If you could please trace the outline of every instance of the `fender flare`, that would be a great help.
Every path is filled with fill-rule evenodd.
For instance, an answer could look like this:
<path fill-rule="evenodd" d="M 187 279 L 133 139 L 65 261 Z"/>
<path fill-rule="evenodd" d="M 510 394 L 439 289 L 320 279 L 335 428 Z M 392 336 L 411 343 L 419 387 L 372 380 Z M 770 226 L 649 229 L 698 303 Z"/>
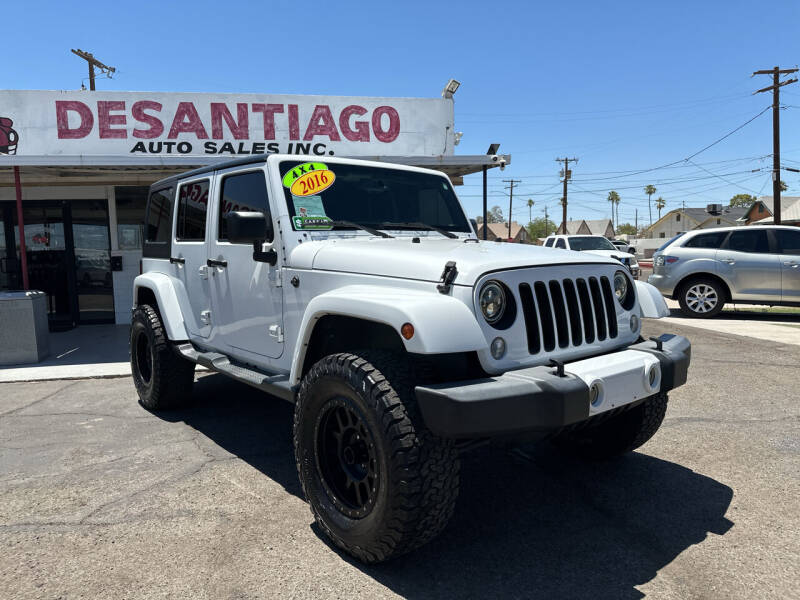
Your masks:
<path fill-rule="evenodd" d="M 439 354 L 475 351 L 486 346 L 486 341 L 473 313 L 468 306 L 456 298 L 426 291 L 412 291 L 366 285 L 350 285 L 314 297 L 308 304 L 301 321 L 291 366 L 290 379 L 294 385 L 299 383 L 308 345 L 317 321 L 325 315 L 336 315 L 347 316 L 386 324 L 396 331 L 408 352 L 423 354 Z M 414 327 L 414 336 L 408 341 L 399 334 L 403 323 L 411 323 Z"/>
<path fill-rule="evenodd" d="M 162 273 L 153 272 L 140 275 L 135 278 L 133 294 L 134 302 L 134 308 L 136 307 L 139 290 L 143 288 L 152 291 L 155 296 L 168 339 L 173 341 L 189 339 L 182 314 L 176 291 L 170 277 Z"/>
<path fill-rule="evenodd" d="M 645 282 L 637 280 L 635 283 L 639 302 L 640 316 L 646 318 L 658 318 L 667 317 L 671 314 L 664 298 L 659 290 L 654 286 Z"/>

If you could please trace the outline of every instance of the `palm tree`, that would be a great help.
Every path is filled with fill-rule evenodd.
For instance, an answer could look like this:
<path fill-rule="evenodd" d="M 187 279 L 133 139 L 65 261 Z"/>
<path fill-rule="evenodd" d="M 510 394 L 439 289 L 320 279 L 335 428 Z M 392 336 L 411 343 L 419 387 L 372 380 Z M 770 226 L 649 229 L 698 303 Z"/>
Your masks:
<path fill-rule="evenodd" d="M 608 193 L 608 200 L 611 204 L 612 210 L 612 229 L 616 230 L 614 226 L 614 217 L 615 207 L 619 205 L 620 199 L 619 194 L 613 190 Z M 618 217 L 617 219 L 617 226 L 618 224 Z"/>
<path fill-rule="evenodd" d="M 658 218 L 660 221 L 661 215 L 661 211 L 664 207 L 665 206 L 665 202 L 663 198 L 662 197 L 658 197 L 656 201 L 656 207 L 658 211 Z"/>
<path fill-rule="evenodd" d="M 651 197 L 657 191 L 655 186 L 651 185 L 647 185 L 644 189 L 644 191 L 648 196 L 648 206 L 649 220 L 649 224 L 652 225 Z"/>
<path fill-rule="evenodd" d="M 527 205 L 529 209 L 529 222 L 532 222 L 532 207 L 533 207 L 535 203 L 532 199 L 528 199 L 527 201 Z"/>

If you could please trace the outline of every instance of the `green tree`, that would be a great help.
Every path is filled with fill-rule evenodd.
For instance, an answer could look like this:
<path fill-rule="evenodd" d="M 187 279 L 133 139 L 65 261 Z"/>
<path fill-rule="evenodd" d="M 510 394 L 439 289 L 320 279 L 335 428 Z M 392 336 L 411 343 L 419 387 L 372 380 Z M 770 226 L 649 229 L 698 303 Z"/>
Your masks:
<path fill-rule="evenodd" d="M 527 205 L 529 209 L 529 222 L 533 221 L 532 220 L 532 207 L 533 207 L 535 203 L 532 199 L 528 199 L 527 201 Z"/>
<path fill-rule="evenodd" d="M 658 197 L 656 201 L 656 207 L 658 211 L 658 218 L 660 221 L 661 217 L 661 211 L 664 207 L 665 206 L 665 202 L 663 198 L 662 197 Z"/>
<path fill-rule="evenodd" d="M 649 220 L 649 224 L 652 225 L 651 197 L 657 190 L 655 186 L 651 185 L 647 185 L 644 189 L 644 191 L 648 196 L 648 206 Z"/>
<path fill-rule="evenodd" d="M 546 221 L 544 217 L 537 217 L 528 224 L 527 229 L 532 242 L 536 239 L 546 237 L 548 233 L 554 230 L 556 226 L 554 222 L 548 219 Z"/>
<path fill-rule="evenodd" d="M 612 229 L 616 229 L 614 227 L 615 220 L 614 218 L 615 210 L 618 206 L 620 201 L 620 197 L 617 191 L 611 190 L 608 195 L 607 199 L 611 203 L 612 213 Z M 618 224 L 618 217 L 616 221 Z"/>
<path fill-rule="evenodd" d="M 637 233 L 635 226 L 629 223 L 618 224 L 617 230 L 617 234 L 628 235 L 637 235 L 638 231 Z"/>
<path fill-rule="evenodd" d="M 729 206 L 734 207 L 749 207 L 757 200 L 756 196 L 747 194 L 737 194 L 730 199 Z"/>
<path fill-rule="evenodd" d="M 497 205 L 488 210 L 487 217 L 489 223 L 501 223 L 505 221 L 502 209 Z"/>

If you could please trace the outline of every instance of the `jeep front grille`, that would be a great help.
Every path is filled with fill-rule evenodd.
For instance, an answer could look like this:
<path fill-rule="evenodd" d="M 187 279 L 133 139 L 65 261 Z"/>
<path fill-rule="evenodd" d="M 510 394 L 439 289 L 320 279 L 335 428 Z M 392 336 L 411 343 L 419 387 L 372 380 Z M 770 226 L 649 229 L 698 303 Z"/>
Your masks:
<path fill-rule="evenodd" d="M 533 355 L 542 351 L 551 352 L 557 347 L 562 348 L 575 347 L 617 337 L 618 333 L 613 291 L 608 276 L 597 277 L 567 279 L 520 283 L 518 288 L 525 324 L 529 353 Z"/>

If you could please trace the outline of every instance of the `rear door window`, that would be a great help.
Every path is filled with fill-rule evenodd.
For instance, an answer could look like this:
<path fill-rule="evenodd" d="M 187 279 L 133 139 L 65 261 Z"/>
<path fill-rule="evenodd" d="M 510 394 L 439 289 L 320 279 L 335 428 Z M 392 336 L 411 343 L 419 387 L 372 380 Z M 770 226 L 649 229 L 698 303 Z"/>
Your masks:
<path fill-rule="evenodd" d="M 731 233 L 726 244 L 728 250 L 749 253 L 769 253 L 769 244 L 766 230 L 761 229 L 759 230 L 749 230 L 735 231 Z"/>
<path fill-rule="evenodd" d="M 207 179 L 182 184 L 179 188 L 178 197 L 178 210 L 176 232 L 176 241 L 205 241 L 206 219 L 210 181 Z"/>
<path fill-rule="evenodd" d="M 563 238 L 559 238 L 556 242 L 555 247 L 557 248 L 566 249 L 566 245 L 564 240 Z"/>
<path fill-rule="evenodd" d="M 696 235 L 688 240 L 683 245 L 684 248 L 690 248 L 719 249 L 728 233 L 727 231 L 723 231 L 717 232 Z"/>
<path fill-rule="evenodd" d="M 544 245 L 547 247 L 551 247 L 553 246 L 554 238 L 550 238 L 546 240 Z"/>
<path fill-rule="evenodd" d="M 773 230 L 778 243 L 779 252 L 783 254 L 800 255 L 800 230 L 797 231 L 782 229 Z"/>

